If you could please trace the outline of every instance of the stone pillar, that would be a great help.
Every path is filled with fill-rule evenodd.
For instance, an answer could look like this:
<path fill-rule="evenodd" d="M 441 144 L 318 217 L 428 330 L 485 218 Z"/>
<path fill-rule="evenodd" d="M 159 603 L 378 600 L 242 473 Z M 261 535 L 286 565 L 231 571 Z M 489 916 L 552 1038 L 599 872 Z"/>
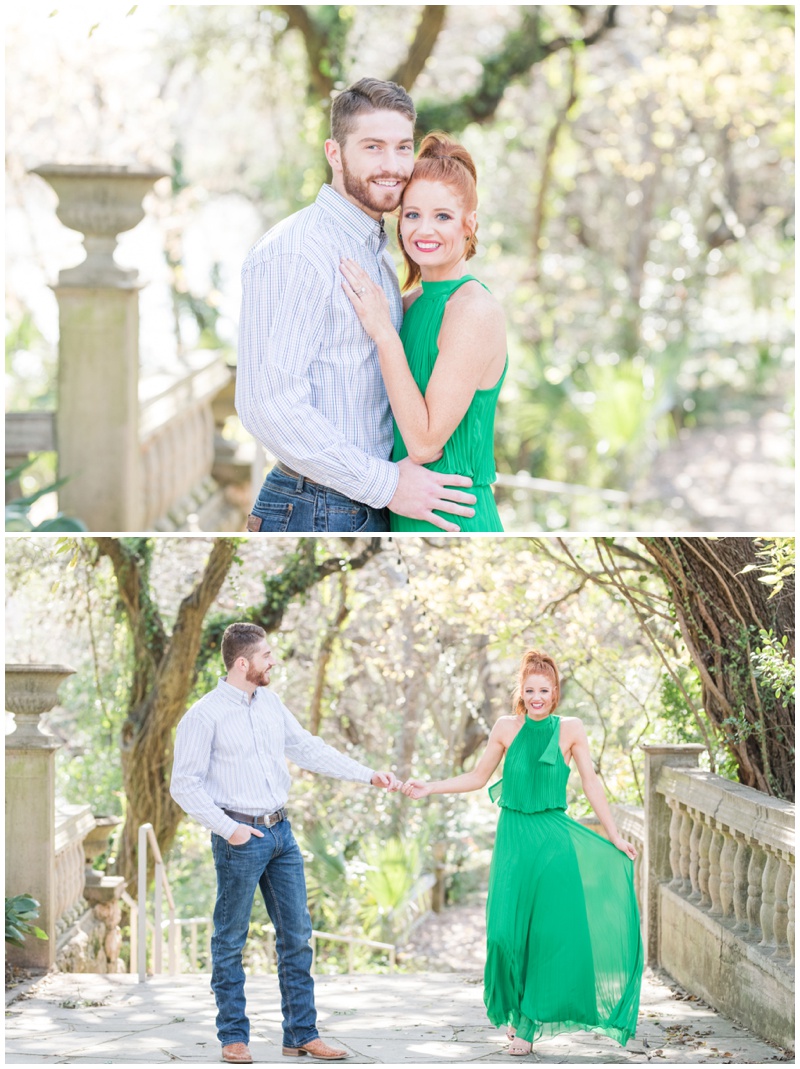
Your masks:
<path fill-rule="evenodd" d="M 121 269 L 113 259 L 116 235 L 134 227 L 144 216 L 142 199 L 163 172 L 104 166 L 44 165 L 33 171 L 49 182 L 59 196 L 57 215 L 66 226 L 84 233 L 87 257 L 79 266 L 61 271 L 55 291 L 59 303 L 60 329 L 56 425 L 59 477 L 68 479 L 59 491 L 60 510 L 84 521 L 90 530 L 120 532 L 140 529 L 141 477 L 138 389 L 139 367 L 139 284 L 135 271 Z"/>
<path fill-rule="evenodd" d="M 670 824 L 673 814 L 664 796 L 658 793 L 655 788 L 661 766 L 668 765 L 679 767 L 697 767 L 700 754 L 706 751 L 704 746 L 695 744 L 672 745 L 652 744 L 643 744 L 641 748 L 645 754 L 645 827 L 642 869 L 643 873 L 642 903 L 643 917 L 643 940 L 646 963 L 657 966 L 659 958 L 658 903 L 658 886 L 673 879 L 673 872 L 670 862 Z"/>
<path fill-rule="evenodd" d="M 7 959 L 11 964 L 35 968 L 50 969 L 56 956 L 55 873 L 55 753 L 62 743 L 40 726 L 40 716 L 53 708 L 57 702 L 59 685 L 75 670 L 66 665 L 5 665 L 6 710 L 15 714 L 15 730 L 6 737 L 6 799 L 5 850 L 6 896 L 28 893 L 41 903 L 38 925 L 48 936 L 47 941 L 28 936 L 22 949 L 7 945 Z"/>

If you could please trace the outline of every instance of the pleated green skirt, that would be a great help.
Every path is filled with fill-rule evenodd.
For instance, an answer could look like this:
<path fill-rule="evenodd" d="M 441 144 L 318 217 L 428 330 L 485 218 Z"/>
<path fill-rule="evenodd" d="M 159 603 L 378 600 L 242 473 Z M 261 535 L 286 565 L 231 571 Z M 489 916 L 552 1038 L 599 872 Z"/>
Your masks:
<path fill-rule="evenodd" d="M 633 862 L 609 842 L 556 809 L 531 814 L 502 808 L 490 873 L 487 909 L 487 952 L 484 999 L 489 1019 L 495 1026 L 512 1025 L 520 1038 L 530 1041 L 564 1032 L 583 1030 L 604 1033 L 622 1045 L 635 1034 L 643 966 L 643 953 L 633 881 Z"/>

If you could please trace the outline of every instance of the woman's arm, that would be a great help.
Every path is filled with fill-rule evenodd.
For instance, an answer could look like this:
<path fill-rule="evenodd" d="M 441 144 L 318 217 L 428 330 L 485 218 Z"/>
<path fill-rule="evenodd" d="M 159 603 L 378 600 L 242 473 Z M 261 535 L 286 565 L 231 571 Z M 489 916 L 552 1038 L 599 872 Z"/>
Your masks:
<path fill-rule="evenodd" d="M 571 753 L 575 760 L 585 794 L 606 832 L 610 842 L 633 859 L 637 856 L 637 851 L 631 843 L 621 837 L 616 826 L 601 782 L 595 771 L 591 757 L 585 728 L 580 720 L 574 718 L 568 726 L 572 736 Z"/>
<path fill-rule="evenodd" d="M 346 291 L 364 327 L 376 343 L 383 376 L 392 410 L 410 456 L 416 463 L 427 463 L 439 457 L 443 447 L 465 414 L 477 390 L 493 386 L 501 375 L 505 360 L 506 346 L 504 315 L 498 302 L 481 287 L 470 292 L 458 291 L 447 305 L 439 337 L 439 354 L 424 397 L 413 379 L 400 339 L 391 322 L 384 293 L 357 264 L 345 259 L 342 265 Z"/>
<path fill-rule="evenodd" d="M 431 794 L 466 793 L 483 788 L 498 766 L 509 744 L 508 731 L 508 718 L 501 718 L 493 727 L 485 750 L 475 768 L 470 772 L 444 780 L 427 782 L 411 779 L 405 782 L 401 788 L 402 793 L 413 799 L 420 799 Z"/>

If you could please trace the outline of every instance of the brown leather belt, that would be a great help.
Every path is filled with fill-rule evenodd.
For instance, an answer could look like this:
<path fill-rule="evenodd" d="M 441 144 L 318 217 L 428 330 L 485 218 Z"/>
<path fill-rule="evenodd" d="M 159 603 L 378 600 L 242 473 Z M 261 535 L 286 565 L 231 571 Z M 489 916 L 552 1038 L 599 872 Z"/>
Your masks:
<path fill-rule="evenodd" d="M 283 474 L 291 478 L 300 479 L 302 478 L 305 482 L 315 486 L 319 486 L 325 489 L 324 485 L 315 480 L 296 472 L 279 460 L 274 466 L 273 470 L 277 470 Z"/>
<path fill-rule="evenodd" d="M 223 807 L 223 812 L 236 821 L 250 825 L 262 825 L 270 827 L 286 819 L 287 819 L 287 814 L 284 807 L 271 814 L 260 816 L 255 816 L 227 809 Z"/>

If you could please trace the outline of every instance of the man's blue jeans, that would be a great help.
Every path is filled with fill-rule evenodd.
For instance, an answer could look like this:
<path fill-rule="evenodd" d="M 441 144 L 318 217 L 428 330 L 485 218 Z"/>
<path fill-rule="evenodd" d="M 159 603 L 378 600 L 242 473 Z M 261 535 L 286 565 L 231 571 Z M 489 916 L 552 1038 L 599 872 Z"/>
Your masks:
<path fill-rule="evenodd" d="M 212 937 L 212 985 L 218 1009 L 216 1022 L 218 1037 L 223 1046 L 238 1042 L 249 1043 L 249 1021 L 245 1012 L 243 950 L 247 936 L 255 891 L 260 888 L 270 918 L 275 928 L 279 983 L 282 997 L 283 1046 L 298 1047 L 317 1037 L 314 985 L 311 975 L 312 953 L 309 942 L 312 930 L 308 909 L 302 856 L 288 821 L 284 820 L 271 828 L 259 827 L 264 838 L 253 836 L 243 845 L 233 846 L 220 836 L 212 833 L 212 847 L 217 875 L 217 900 L 214 913 L 214 933 Z"/>
<path fill-rule="evenodd" d="M 268 474 L 260 491 L 248 522 L 248 531 L 299 533 L 326 532 L 356 533 L 389 531 L 389 515 L 387 509 L 374 509 L 300 476 L 293 477 L 274 467 Z"/>

